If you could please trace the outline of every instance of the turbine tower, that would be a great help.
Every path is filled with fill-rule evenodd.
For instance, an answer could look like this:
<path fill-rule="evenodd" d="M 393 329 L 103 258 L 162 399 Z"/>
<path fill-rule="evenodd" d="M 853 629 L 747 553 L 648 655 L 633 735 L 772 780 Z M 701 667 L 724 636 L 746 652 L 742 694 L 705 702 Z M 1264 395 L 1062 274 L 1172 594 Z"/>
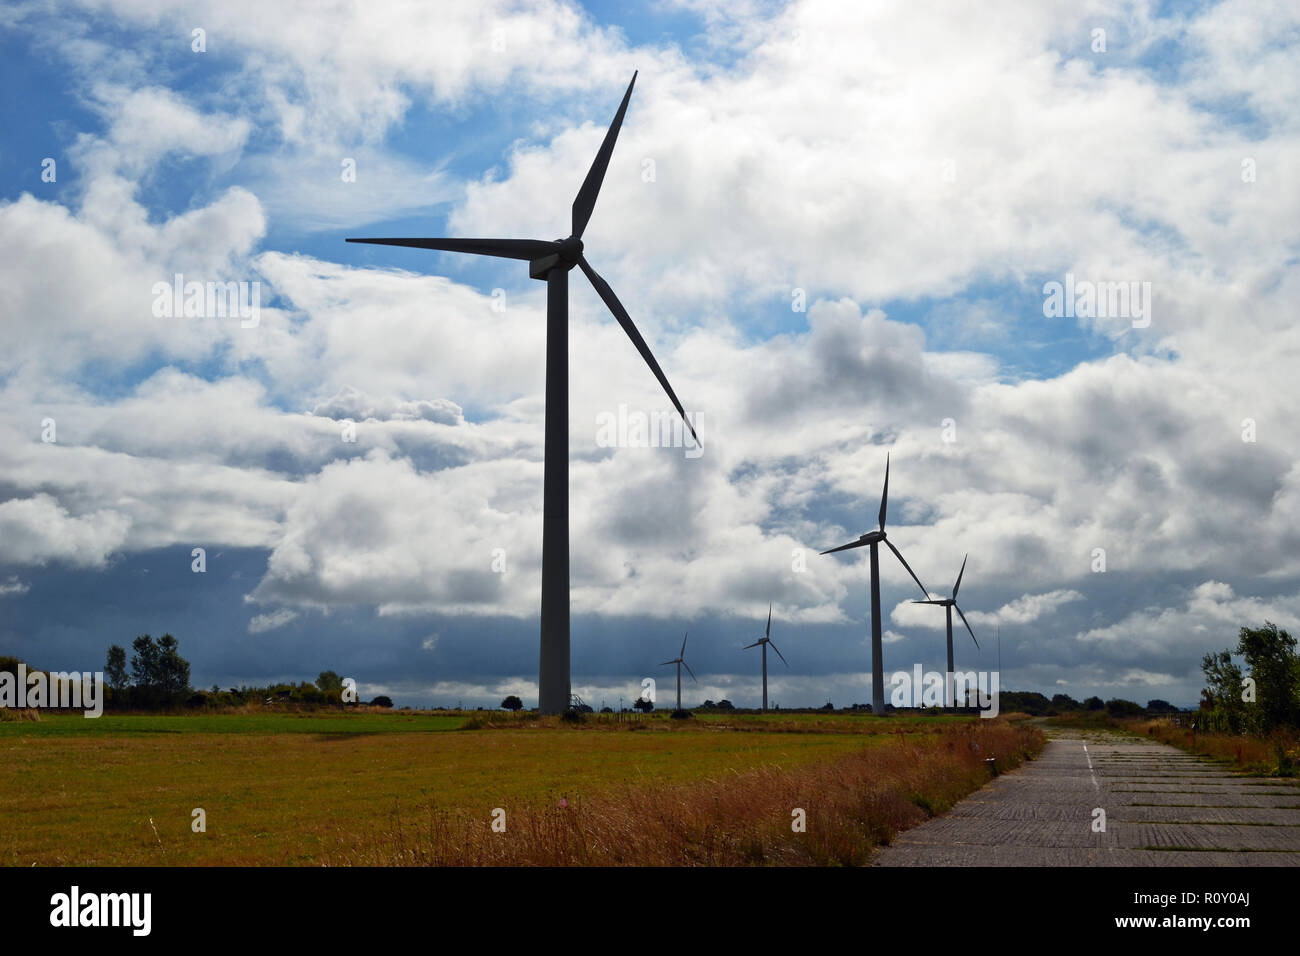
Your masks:
<path fill-rule="evenodd" d="M 684 652 L 688 633 L 684 635 L 683 642 L 678 658 L 664 662 L 659 666 L 677 665 L 676 678 L 676 712 L 682 711 L 681 698 L 681 668 L 685 666 L 693 681 L 697 682 L 695 676 L 684 659 Z"/>
<path fill-rule="evenodd" d="M 953 681 L 954 667 L 954 662 L 952 628 L 952 611 L 955 609 L 970 633 L 973 640 L 978 650 L 979 645 L 967 620 L 956 602 L 957 594 L 959 589 L 966 564 L 967 555 L 964 559 L 950 598 L 938 599 L 929 599 L 922 601 L 915 601 L 911 603 L 936 605 L 945 607 L 947 619 L 947 687 L 949 691 L 949 706 L 956 707 L 956 689 Z"/>
<path fill-rule="evenodd" d="M 863 534 L 855 541 L 821 552 L 823 555 L 866 546 L 870 547 L 872 650 L 872 713 L 877 716 L 884 715 L 884 680 L 882 654 L 881 614 L 879 580 L 878 543 L 885 543 L 916 582 L 927 600 L 930 595 L 896 547 L 888 540 L 885 530 L 889 474 L 889 457 L 887 453 L 887 466 L 878 519 L 879 529 Z"/>
<path fill-rule="evenodd" d="M 530 277 L 547 282 L 547 318 L 542 585 L 539 669 L 539 711 L 554 715 L 568 709 L 570 698 L 569 512 L 568 503 L 568 273 L 576 266 L 580 268 L 633 343 L 683 419 L 697 445 L 699 438 L 660 366 L 613 290 L 585 259 L 582 237 L 592 214 L 636 80 L 635 72 L 611 125 L 572 206 L 571 235 L 560 240 L 427 238 L 350 238 L 346 241 L 463 253 L 528 261 Z"/>
<path fill-rule="evenodd" d="M 758 646 L 762 646 L 762 711 L 766 713 L 768 702 L 767 675 L 766 650 L 769 644 L 789 669 L 788 663 L 777 647 L 771 640 L 770 636 L 771 616 L 771 603 L 764 637 L 754 643 L 745 647 L 747 649 Z"/>

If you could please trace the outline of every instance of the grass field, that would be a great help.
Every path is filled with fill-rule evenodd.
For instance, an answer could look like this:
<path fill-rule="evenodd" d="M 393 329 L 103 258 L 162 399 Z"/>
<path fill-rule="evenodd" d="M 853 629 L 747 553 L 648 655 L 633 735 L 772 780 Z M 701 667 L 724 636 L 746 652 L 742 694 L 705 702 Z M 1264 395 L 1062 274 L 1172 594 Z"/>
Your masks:
<path fill-rule="evenodd" d="M 919 769 L 928 753 L 964 760 L 959 790 L 967 791 L 985 780 L 983 764 L 963 753 L 966 738 L 1003 722 L 941 716 L 876 720 L 854 715 L 738 715 L 681 722 L 656 717 L 624 724 L 591 722 L 574 728 L 530 715 L 483 715 L 410 713 L 306 714 L 256 712 L 189 716 L 42 716 L 41 721 L 0 723 L 0 863 L 7 865 L 124 865 L 543 862 L 484 858 L 499 851 L 481 839 L 494 808 L 505 808 L 513 834 L 522 834 L 558 806 L 627 810 L 629 795 L 664 807 L 696 793 L 750 795 L 762 773 L 769 791 L 833 771 L 843 778 L 847 760 L 895 759 Z M 927 795 L 922 784 L 910 783 L 912 811 L 955 799 L 952 789 Z M 191 832 L 193 809 L 206 812 L 206 833 Z M 575 853 L 549 844 L 529 852 Z M 448 840 L 461 846 L 461 855 L 449 855 Z M 523 854 L 523 836 L 508 842 Z M 442 839 L 441 850 L 421 845 Z"/>

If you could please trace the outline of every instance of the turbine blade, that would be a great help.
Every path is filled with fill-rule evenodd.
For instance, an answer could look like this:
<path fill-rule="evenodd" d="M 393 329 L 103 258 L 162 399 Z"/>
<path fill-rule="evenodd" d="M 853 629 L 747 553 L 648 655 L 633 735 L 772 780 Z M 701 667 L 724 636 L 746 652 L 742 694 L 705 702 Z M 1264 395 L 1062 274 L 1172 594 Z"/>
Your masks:
<path fill-rule="evenodd" d="M 979 647 L 978 642 L 975 637 L 973 631 L 960 608 L 954 603 L 953 607 L 958 613 L 971 635 L 972 639 L 975 643 L 977 650 Z"/>
<path fill-rule="evenodd" d="M 591 266 L 584 257 L 580 257 L 578 263 L 600 296 L 634 344 L 665 391 L 695 440 L 696 444 L 700 445 L 698 437 L 681 404 L 645 341 L 608 284 Z"/>
<path fill-rule="evenodd" d="M 887 464 L 882 495 L 881 504 L 879 512 L 879 528 L 883 531 L 885 526 L 886 518 L 888 489 L 889 471 L 889 455 L 887 452 Z"/>
<path fill-rule="evenodd" d="M 770 602 L 769 607 L 769 614 L 767 620 L 765 635 L 766 637 L 770 637 L 770 632 L 771 616 L 772 606 Z"/>
<path fill-rule="evenodd" d="M 637 75 L 634 71 L 634 75 L 600 148 L 572 206 L 572 234 L 581 238 L 591 216 L 628 106 Z"/>
<path fill-rule="evenodd" d="M 530 260 L 553 254 L 559 244 L 553 241 L 518 239 L 469 239 L 447 238 L 349 238 L 345 241 L 352 243 L 375 244 L 464 253 L 522 260 Z"/>
<path fill-rule="evenodd" d="M 693 681 L 698 682 L 696 677 L 691 669 L 687 663 L 683 659 L 682 666 L 686 668 L 691 677 Z"/>
<path fill-rule="evenodd" d="M 745 647 L 741 649 L 749 649 L 758 646 L 764 642 L 761 640 L 752 644 L 744 646 Z"/>
<path fill-rule="evenodd" d="M 789 669 L 789 664 L 774 643 L 769 641 L 768 643 L 786 665 Z"/>
<path fill-rule="evenodd" d="M 945 602 L 942 600 L 917 600 L 913 599 L 910 603 L 922 604 L 931 605 L 941 605 Z"/>
<path fill-rule="evenodd" d="M 903 565 L 925 595 L 928 601 L 928 592 L 907 563 L 897 548 L 886 538 L 885 542 L 894 554 Z"/>
<path fill-rule="evenodd" d="M 678 663 L 676 659 L 668 661 L 663 662 L 658 666 L 665 666 L 674 664 Z"/>
<path fill-rule="evenodd" d="M 964 570 L 968 556 L 968 553 L 964 558 L 961 568 L 952 593 L 952 598 L 955 600 L 957 596 L 961 581 L 964 574 Z"/>
<path fill-rule="evenodd" d="M 687 640 L 688 632 L 685 632 L 683 642 L 678 656 L 684 658 L 684 652 Z"/>
<path fill-rule="evenodd" d="M 822 555 L 833 553 L 864 546 L 870 542 L 856 541 L 819 553 Z"/>

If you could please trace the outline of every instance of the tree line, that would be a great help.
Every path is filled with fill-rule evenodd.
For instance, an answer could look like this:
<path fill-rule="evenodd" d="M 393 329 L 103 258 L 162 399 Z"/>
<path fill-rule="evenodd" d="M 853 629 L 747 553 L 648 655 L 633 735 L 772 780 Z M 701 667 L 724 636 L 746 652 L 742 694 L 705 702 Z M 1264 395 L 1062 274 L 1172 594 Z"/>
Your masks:
<path fill-rule="evenodd" d="M 169 633 L 155 639 L 144 633 L 132 641 L 129 668 L 126 648 L 115 644 L 108 647 L 104 679 L 109 691 L 107 705 L 117 710 L 155 710 L 181 707 L 214 708 L 238 706 L 252 702 L 330 706 L 342 706 L 362 702 L 345 698 L 345 680 L 333 670 L 321 671 L 315 682 L 284 683 L 223 689 L 215 684 L 208 690 L 197 690 L 191 686 L 191 664 L 179 654 L 179 641 Z M 380 694 L 368 703 L 373 706 L 393 707 L 392 699 Z"/>

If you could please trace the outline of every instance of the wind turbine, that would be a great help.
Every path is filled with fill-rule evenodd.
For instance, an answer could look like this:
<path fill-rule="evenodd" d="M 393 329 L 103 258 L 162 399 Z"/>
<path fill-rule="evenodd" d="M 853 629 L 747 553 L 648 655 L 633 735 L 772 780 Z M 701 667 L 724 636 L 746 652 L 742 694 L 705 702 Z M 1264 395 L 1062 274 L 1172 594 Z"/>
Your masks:
<path fill-rule="evenodd" d="M 952 611 L 955 609 L 970 633 L 973 640 L 978 650 L 979 645 L 967 620 L 956 602 L 957 594 L 959 589 L 968 555 L 963 558 L 963 563 L 950 598 L 938 599 L 929 599 L 922 601 L 915 601 L 911 603 L 936 605 L 945 607 L 947 620 L 947 683 L 950 693 L 951 707 L 956 707 L 956 690 L 953 682 L 954 664 L 952 630 Z"/>
<path fill-rule="evenodd" d="M 753 644 L 747 645 L 744 649 L 760 646 L 762 647 L 762 683 L 763 687 L 762 702 L 762 711 L 766 712 L 768 700 L 766 651 L 769 644 L 789 669 L 788 663 L 777 647 L 771 640 L 770 636 L 771 614 L 771 605 L 770 603 L 765 635 Z"/>
<path fill-rule="evenodd" d="M 576 266 L 580 268 L 643 357 L 699 445 L 698 436 L 656 359 L 612 289 L 584 258 L 582 237 L 592 213 L 636 81 L 636 72 L 572 206 L 571 235 L 560 240 L 427 238 L 350 238 L 346 241 L 472 254 L 528 261 L 530 277 L 547 282 L 546 410 L 544 454 L 544 495 L 541 619 L 539 675 L 539 710 L 547 715 L 566 711 L 570 700 L 569 512 L 568 498 L 568 272 Z"/>
<path fill-rule="evenodd" d="M 866 546 L 870 547 L 872 637 L 872 713 L 877 716 L 884 715 L 884 686 L 879 579 L 878 544 L 884 542 L 916 582 L 927 599 L 930 595 L 896 547 L 887 538 L 885 531 L 889 473 L 889 457 L 887 453 L 887 466 L 879 514 L 879 529 L 863 534 L 855 541 L 821 552 L 823 555 Z"/>
<path fill-rule="evenodd" d="M 681 668 L 685 666 L 693 681 L 697 680 L 690 668 L 688 664 L 685 663 L 684 654 L 688 633 L 684 635 L 683 643 L 678 658 L 663 662 L 660 666 L 672 665 L 673 664 L 677 665 L 676 702 L 676 711 L 680 712 L 682 710 L 681 701 Z"/>

